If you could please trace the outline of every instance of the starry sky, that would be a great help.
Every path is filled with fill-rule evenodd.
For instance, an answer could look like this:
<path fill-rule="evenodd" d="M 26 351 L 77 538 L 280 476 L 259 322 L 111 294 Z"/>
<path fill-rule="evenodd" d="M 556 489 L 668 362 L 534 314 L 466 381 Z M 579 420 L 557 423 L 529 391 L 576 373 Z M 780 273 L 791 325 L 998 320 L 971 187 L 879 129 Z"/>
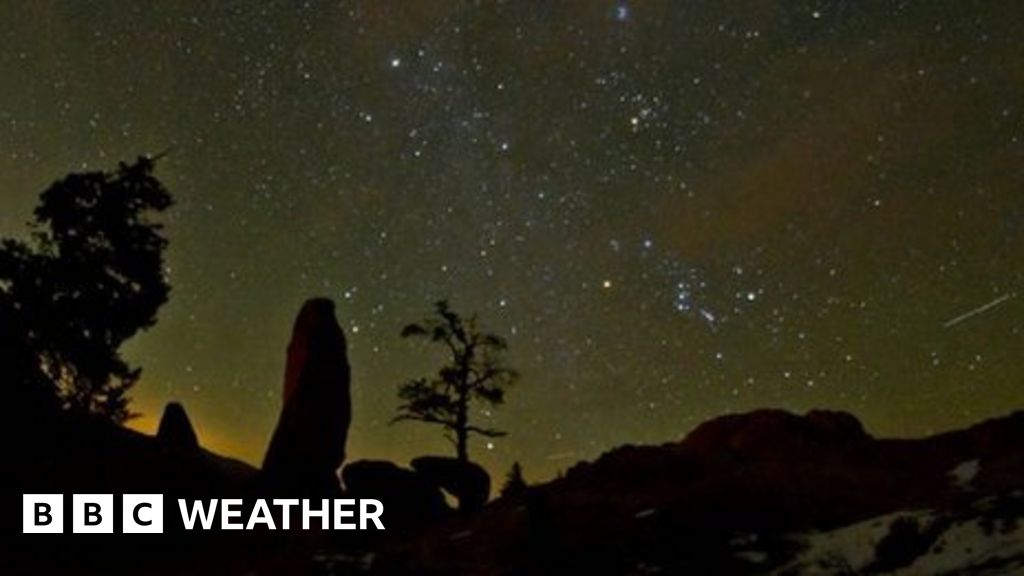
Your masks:
<path fill-rule="evenodd" d="M 69 171 L 113 168 L 118 161 L 171 149 L 156 171 L 178 201 L 166 216 L 171 297 L 156 327 L 130 341 L 125 354 L 145 371 L 134 392 L 137 428 L 153 431 L 164 402 L 182 401 L 206 446 L 258 464 L 279 410 L 285 350 L 294 316 L 307 296 L 331 296 L 350 342 L 355 417 L 349 437 L 349 457 L 394 459 L 451 451 L 438 430 L 409 422 L 391 426 L 398 383 L 433 370 L 443 351 L 399 338 L 399 330 L 444 297 L 510 341 L 509 363 L 523 374 L 504 408 L 472 417 L 511 432 L 507 438 L 472 443 L 471 455 L 498 475 L 519 459 L 529 480 L 544 478 L 620 444 L 670 442 L 716 414 L 765 407 L 852 410 L 875 434 L 911 436 L 954 428 L 1024 407 L 1024 51 L 1024 5 L 1014 1 L 887 2 L 728 0 L 397 2 L 144 2 L 0 2 L 0 52 L 0 235 L 22 235 L 39 191 Z"/>

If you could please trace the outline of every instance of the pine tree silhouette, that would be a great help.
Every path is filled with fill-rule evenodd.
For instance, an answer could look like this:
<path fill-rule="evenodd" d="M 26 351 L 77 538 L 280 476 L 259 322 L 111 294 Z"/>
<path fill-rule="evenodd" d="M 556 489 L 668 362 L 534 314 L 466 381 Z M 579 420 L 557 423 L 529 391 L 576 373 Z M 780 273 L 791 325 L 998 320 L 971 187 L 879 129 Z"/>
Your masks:
<path fill-rule="evenodd" d="M 134 164 L 120 164 L 115 172 L 90 172 L 67 175 L 43 192 L 30 225 L 33 232 L 29 243 L 6 238 L 0 244 L 0 369 L 18 385 L 17 397 L 33 406 L 50 405 L 98 414 L 118 422 L 130 417 L 127 392 L 140 378 L 140 369 L 129 366 L 119 353 L 120 345 L 139 331 L 154 325 L 157 309 L 168 300 L 169 286 L 164 276 L 163 252 L 167 244 L 159 224 L 149 221 L 150 215 L 162 212 L 172 205 L 171 195 L 153 175 L 154 159 L 140 158 Z"/>
<path fill-rule="evenodd" d="M 410 380 L 400 387 L 398 394 L 403 403 L 398 408 L 399 414 L 392 422 L 411 420 L 439 425 L 444 428 L 446 437 L 455 444 L 458 460 L 468 461 L 468 440 L 470 434 L 492 437 L 506 436 L 506 432 L 490 428 L 477 427 L 469 422 L 469 407 L 472 402 L 479 402 L 493 407 L 504 403 L 506 388 L 519 377 L 516 372 L 501 365 L 500 356 L 507 348 L 507 342 L 499 336 L 478 330 L 476 315 L 465 320 L 451 309 L 447 301 L 442 300 L 435 304 L 435 315 L 420 323 L 409 324 L 402 330 L 401 337 L 419 337 L 444 345 L 449 354 L 449 359 L 439 370 L 435 377 Z"/>

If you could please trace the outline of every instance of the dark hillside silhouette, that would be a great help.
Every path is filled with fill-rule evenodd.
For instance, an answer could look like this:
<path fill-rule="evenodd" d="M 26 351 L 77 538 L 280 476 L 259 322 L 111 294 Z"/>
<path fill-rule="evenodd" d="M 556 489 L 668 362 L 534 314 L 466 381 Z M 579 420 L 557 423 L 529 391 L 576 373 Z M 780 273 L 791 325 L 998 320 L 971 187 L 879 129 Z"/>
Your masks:
<path fill-rule="evenodd" d="M 681 441 L 658 446 L 622 446 L 591 462 L 575 465 L 562 478 L 498 499 L 476 516 L 455 517 L 430 529 L 414 540 L 396 541 L 378 557 L 378 573 L 485 574 L 770 574 L 801 552 L 798 533 L 829 530 L 904 510 L 928 510 L 966 522 L 981 517 L 993 533 L 1018 530 L 1024 518 L 1024 454 L 1019 447 L 1024 434 L 1024 412 L 988 421 L 967 429 L 914 440 L 876 439 L 866 433 L 853 415 L 835 412 L 813 412 L 800 416 L 772 409 L 718 418 L 705 423 Z M 900 520 L 878 544 L 876 563 L 909 565 L 937 541 L 936 531 L 958 525 L 951 521 L 914 532 Z M 977 472 L 966 487 L 953 473 L 965 463 L 975 463 Z M 1002 562 L 1007 568 L 1024 561 L 1020 553 Z M 804 574 L 800 567 L 782 573 Z M 815 574 L 843 574 L 826 570 Z"/>

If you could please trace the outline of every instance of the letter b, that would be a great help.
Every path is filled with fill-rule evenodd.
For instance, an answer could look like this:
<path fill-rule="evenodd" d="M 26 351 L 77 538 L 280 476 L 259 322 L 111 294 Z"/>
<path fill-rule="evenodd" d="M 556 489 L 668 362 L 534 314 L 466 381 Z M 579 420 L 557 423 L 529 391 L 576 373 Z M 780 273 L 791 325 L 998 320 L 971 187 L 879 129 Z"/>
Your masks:
<path fill-rule="evenodd" d="M 49 504 L 45 503 L 35 503 L 35 525 L 40 526 L 49 525 L 52 521 L 52 517 L 50 513 L 51 508 Z"/>
<path fill-rule="evenodd" d="M 85 502 L 85 518 L 84 522 L 85 526 L 97 526 L 101 524 L 102 520 L 100 505 L 92 502 Z"/>
<path fill-rule="evenodd" d="M 72 500 L 73 504 L 72 515 L 72 532 L 77 533 L 113 533 L 113 494 L 74 494 Z"/>
<path fill-rule="evenodd" d="M 63 494 L 23 494 L 23 533 L 63 533 Z"/>

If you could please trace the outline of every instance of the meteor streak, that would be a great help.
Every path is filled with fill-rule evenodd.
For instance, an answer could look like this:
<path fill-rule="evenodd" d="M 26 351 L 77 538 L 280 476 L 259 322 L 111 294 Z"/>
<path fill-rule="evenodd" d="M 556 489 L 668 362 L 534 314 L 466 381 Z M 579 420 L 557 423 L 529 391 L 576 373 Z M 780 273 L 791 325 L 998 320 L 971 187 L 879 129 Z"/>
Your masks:
<path fill-rule="evenodd" d="M 1017 295 L 1014 293 L 1009 293 L 1001 296 L 992 301 L 953 318 L 946 322 L 943 326 L 945 328 L 949 328 L 972 317 L 983 313 L 1011 299 Z"/>

